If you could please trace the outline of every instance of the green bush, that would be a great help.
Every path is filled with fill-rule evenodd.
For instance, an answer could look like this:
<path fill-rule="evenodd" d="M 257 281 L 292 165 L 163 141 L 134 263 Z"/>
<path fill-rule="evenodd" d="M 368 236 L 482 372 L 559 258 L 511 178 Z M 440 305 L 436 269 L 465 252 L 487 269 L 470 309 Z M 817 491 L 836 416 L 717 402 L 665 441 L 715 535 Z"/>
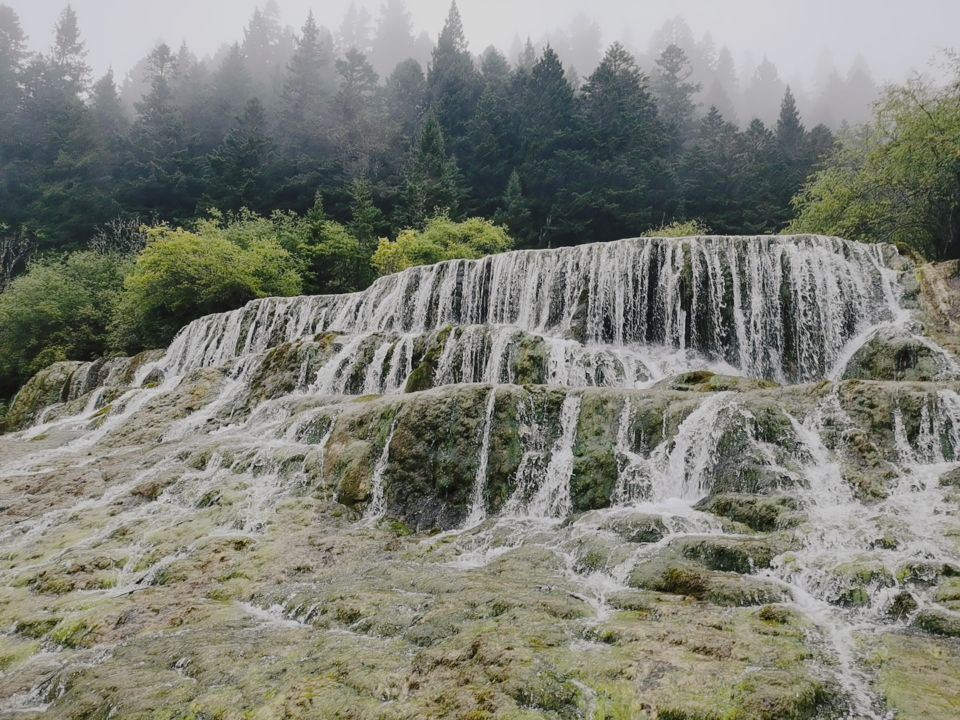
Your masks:
<path fill-rule="evenodd" d="M 128 351 L 165 346 L 182 326 L 199 317 L 236 308 L 255 298 L 278 295 L 295 295 L 301 293 L 302 283 L 293 258 L 275 240 L 261 237 L 250 238 L 245 247 L 227 239 L 215 224 L 200 224 L 196 233 L 162 226 L 150 230 L 148 243 L 125 279 L 112 329 L 114 345 Z"/>
<path fill-rule="evenodd" d="M 16 388 L 32 374 L 54 362 L 66 359 L 86 360 L 105 354 L 108 350 L 108 324 L 118 300 L 124 277 L 130 267 L 130 261 L 119 256 L 98 254 L 93 252 L 77 252 L 63 257 L 35 262 L 25 274 L 15 279 L 0 297 L 0 395 L 10 396 Z"/>
<path fill-rule="evenodd" d="M 398 272 L 410 267 L 459 258 L 472 259 L 509 250 L 513 247 L 513 242 L 504 229 L 485 220 L 474 218 L 461 222 L 456 222 L 442 216 L 430 220 L 422 231 L 408 230 L 401 232 L 395 240 L 381 239 L 372 261 L 378 272 L 382 275 Z"/>

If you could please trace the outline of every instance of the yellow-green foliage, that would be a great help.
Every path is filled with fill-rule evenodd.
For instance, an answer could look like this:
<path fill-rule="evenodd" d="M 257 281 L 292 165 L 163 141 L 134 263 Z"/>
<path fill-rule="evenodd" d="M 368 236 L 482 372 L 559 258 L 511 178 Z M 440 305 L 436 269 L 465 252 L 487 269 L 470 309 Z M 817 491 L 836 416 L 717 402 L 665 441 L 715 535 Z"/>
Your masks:
<path fill-rule="evenodd" d="M 641 235 L 644 237 L 684 237 L 710 235 L 711 230 L 702 221 L 695 219 L 683 221 L 675 221 L 657 228 L 648 230 Z"/>
<path fill-rule="evenodd" d="M 503 228 L 482 219 L 474 218 L 461 222 L 455 222 L 446 217 L 437 217 L 428 222 L 422 231 L 409 229 L 402 232 L 393 240 L 382 238 L 373 257 L 373 263 L 378 272 L 382 275 L 398 272 L 410 267 L 459 258 L 474 259 L 511 249 L 514 244 Z"/>
<path fill-rule="evenodd" d="M 292 257 L 273 239 L 258 237 L 250 238 L 245 246 L 227 239 L 215 223 L 202 223 L 195 232 L 161 226 L 148 230 L 149 244 L 138 257 L 132 270 L 125 280 L 114 329 L 119 346 L 164 346 L 181 327 L 201 315 L 233 309 L 252 299 L 269 296 L 299 294 L 302 286 Z"/>
<path fill-rule="evenodd" d="M 106 349 L 106 328 L 129 262 L 117 257 L 89 252 L 77 252 L 63 258 L 45 260 L 32 264 L 27 273 L 15 279 L 0 296 L 0 396 L 10 392 L 30 375 L 55 362 L 66 359 L 86 359 L 104 353 Z"/>
<path fill-rule="evenodd" d="M 794 200 L 797 217 L 787 230 L 793 232 L 814 232 L 873 242 L 905 243 L 932 257 L 946 257 L 960 252 L 960 229 L 955 221 L 960 209 L 960 112 L 960 60 L 953 59 L 954 81 L 944 89 L 916 78 L 903 85 L 890 87 L 877 105 L 872 123 L 842 137 L 841 145 L 822 170 L 815 174 Z"/>

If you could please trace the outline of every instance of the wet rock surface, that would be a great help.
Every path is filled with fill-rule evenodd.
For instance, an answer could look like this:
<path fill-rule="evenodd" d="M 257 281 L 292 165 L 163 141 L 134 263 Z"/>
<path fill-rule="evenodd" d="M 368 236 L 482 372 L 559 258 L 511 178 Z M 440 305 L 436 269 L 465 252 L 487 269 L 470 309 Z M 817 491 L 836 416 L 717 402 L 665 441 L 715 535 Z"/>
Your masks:
<path fill-rule="evenodd" d="M 878 326 L 903 321 L 896 337 L 927 348 L 905 307 L 927 303 L 925 285 L 896 278 L 915 269 L 886 250 L 788 238 L 800 249 L 774 248 L 765 241 L 725 254 L 719 240 L 605 249 L 639 272 L 684 284 L 700 349 L 731 342 L 705 359 L 618 344 L 611 306 L 591 304 L 591 298 L 616 298 L 615 284 L 641 282 L 624 272 L 600 278 L 603 258 L 580 249 L 481 263 L 472 287 L 470 266 L 415 270 L 376 291 L 403 311 L 391 320 L 371 298 L 283 299 L 197 322 L 165 352 L 88 364 L 60 364 L 37 376 L 19 402 L 17 432 L 0 436 L 0 717 L 36 718 L 744 718 L 956 718 L 960 703 L 960 490 L 960 381 L 950 375 L 948 346 L 908 364 L 888 363 L 886 334 L 870 326 L 820 330 L 807 338 L 794 327 L 763 329 L 782 354 L 731 374 L 742 342 L 751 343 L 746 303 L 734 302 L 733 276 L 741 271 L 743 299 L 768 287 L 747 272 L 791 263 L 793 283 L 803 268 L 863 274 L 840 288 L 871 304 L 864 315 Z M 662 313 L 640 328 L 640 307 L 626 306 L 625 332 L 670 341 Z M 808 339 L 839 343 L 830 352 L 846 364 L 828 373 L 801 351 Z M 542 324 L 502 303 L 523 287 Z M 557 272 L 589 268 L 584 285 L 562 290 Z M 540 279 L 492 291 L 491 277 Z M 477 323 L 479 306 L 510 322 Z M 780 310 L 798 310 L 788 282 Z M 439 299 L 447 298 L 458 322 L 443 319 Z"/>

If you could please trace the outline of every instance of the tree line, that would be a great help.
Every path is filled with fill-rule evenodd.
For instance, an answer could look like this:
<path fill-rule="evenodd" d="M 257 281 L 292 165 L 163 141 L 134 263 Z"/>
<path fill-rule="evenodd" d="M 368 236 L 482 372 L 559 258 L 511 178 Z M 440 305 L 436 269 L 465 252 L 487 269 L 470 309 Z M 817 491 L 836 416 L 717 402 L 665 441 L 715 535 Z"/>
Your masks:
<path fill-rule="evenodd" d="M 222 53 L 215 65 L 199 62 L 186 47 L 156 46 L 132 75 L 143 82 L 131 116 L 111 71 L 93 82 L 76 13 L 68 5 L 57 22 L 52 50 L 30 55 L 16 13 L 0 4 L 0 217 L 5 236 L 33 241 L 43 250 L 79 249 L 116 218 L 183 224 L 203 217 L 212 207 L 224 212 L 289 210 L 304 214 L 320 194 L 330 216 L 349 223 L 360 204 L 369 201 L 376 212 L 373 233 L 391 236 L 443 212 L 455 220 L 478 215 L 506 224 L 520 247 L 543 247 L 613 239 L 680 219 L 697 217 L 716 231 L 778 231 L 790 218 L 790 199 L 833 141 L 825 126 L 805 130 L 788 87 L 774 126 L 755 121 L 740 129 L 716 109 L 697 106 L 702 85 L 694 80 L 692 63 L 680 46 L 668 44 L 645 73 L 622 44 L 611 45 L 589 77 L 576 80 L 550 45 L 538 54 L 529 42 L 513 64 L 497 49 L 471 54 L 455 3 L 434 46 L 414 36 L 402 1 L 390 0 L 372 38 L 341 29 L 341 44 L 310 15 L 294 38 L 287 36 L 271 8 L 255 11 L 242 40 Z"/>

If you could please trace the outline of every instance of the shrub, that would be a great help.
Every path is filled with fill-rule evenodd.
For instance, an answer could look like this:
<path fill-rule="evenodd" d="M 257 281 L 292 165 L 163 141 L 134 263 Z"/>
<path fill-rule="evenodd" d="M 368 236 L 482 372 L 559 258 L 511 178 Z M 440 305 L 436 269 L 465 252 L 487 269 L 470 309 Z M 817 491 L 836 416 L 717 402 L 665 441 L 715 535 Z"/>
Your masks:
<path fill-rule="evenodd" d="M 229 240 L 212 225 L 200 224 L 197 233 L 161 226 L 150 230 L 148 243 L 125 280 L 112 329 L 114 344 L 128 351 L 165 346 L 182 326 L 201 316 L 237 308 L 252 299 L 274 295 L 295 295 L 301 292 L 302 283 L 292 257 L 275 240 L 259 237 L 250 238 L 245 247 Z"/>
<path fill-rule="evenodd" d="M 476 217 L 459 223 L 442 216 L 430 220 L 422 231 L 408 230 L 401 232 L 395 240 L 381 239 L 373 258 L 373 264 L 381 275 L 402 271 L 410 267 L 459 258 L 474 259 L 512 249 L 513 242 L 502 227 Z"/>
<path fill-rule="evenodd" d="M 117 255 L 105 255 L 87 251 L 33 263 L 25 274 L 15 279 L 0 297 L 0 395 L 9 395 L 32 374 L 54 362 L 66 359 L 87 360 L 106 353 L 108 349 L 108 323 L 118 300 L 125 273 L 129 270 L 130 262 Z"/>

